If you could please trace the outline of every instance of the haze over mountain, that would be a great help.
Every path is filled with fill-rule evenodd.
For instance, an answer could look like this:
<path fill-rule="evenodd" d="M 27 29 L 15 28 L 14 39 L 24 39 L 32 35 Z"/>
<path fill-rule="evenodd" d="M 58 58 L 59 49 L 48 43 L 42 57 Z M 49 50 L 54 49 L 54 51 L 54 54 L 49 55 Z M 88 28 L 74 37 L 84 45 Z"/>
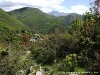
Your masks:
<path fill-rule="evenodd" d="M 58 12 L 59 11 L 53 11 L 48 13 L 50 15 L 52 15 L 57 17 L 62 16 L 66 16 L 71 13 Z"/>

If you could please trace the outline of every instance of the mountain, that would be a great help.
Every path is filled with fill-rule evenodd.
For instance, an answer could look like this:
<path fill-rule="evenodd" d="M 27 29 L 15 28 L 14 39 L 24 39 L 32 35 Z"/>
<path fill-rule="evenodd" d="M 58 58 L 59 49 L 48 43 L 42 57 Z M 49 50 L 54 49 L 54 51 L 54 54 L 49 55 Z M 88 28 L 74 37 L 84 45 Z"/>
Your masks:
<path fill-rule="evenodd" d="M 25 25 L 17 19 L 13 17 L 6 12 L 4 10 L 0 9 L 0 27 L 1 25 L 4 26 L 9 27 L 9 28 L 17 30 L 15 29 L 19 29 L 18 30 L 22 28 L 22 29 L 25 28 Z"/>
<path fill-rule="evenodd" d="M 54 31 L 56 27 L 57 28 L 60 28 L 62 32 L 63 31 L 66 29 L 66 27 L 70 26 L 71 23 L 74 18 L 77 17 L 80 19 L 81 19 L 81 15 L 75 13 L 67 14 L 66 13 L 66 17 L 63 12 L 63 15 L 65 16 L 61 16 L 61 14 L 57 17 L 49 15 L 36 8 L 25 7 L 23 8 L 17 9 L 9 12 L 9 14 L 16 18 L 23 23 L 29 28 L 30 28 L 31 32 L 34 33 L 41 33 L 45 34 L 46 33 L 50 33 Z M 54 13 L 58 13 L 60 12 L 55 12 L 54 10 Z"/>
<path fill-rule="evenodd" d="M 58 17 L 61 16 L 66 16 L 70 13 L 59 12 L 57 11 L 54 11 L 50 12 L 47 14 Z"/>
<path fill-rule="evenodd" d="M 5 45 L 3 46 L 7 46 L 6 45 L 10 44 L 10 42 L 14 42 L 12 43 L 16 42 L 17 44 L 18 40 L 17 39 L 19 38 L 17 34 L 19 34 L 19 32 L 23 32 L 22 31 L 27 29 L 26 25 L 25 25 L 17 19 L 10 15 L 5 11 L 1 9 L 0 10 L 0 42 Z"/>
<path fill-rule="evenodd" d="M 15 17 L 16 18 L 29 27 L 32 31 L 32 32 L 37 33 L 47 33 L 51 31 L 52 31 L 53 28 L 58 26 L 59 24 L 60 26 L 60 22 L 54 17 L 47 14 L 36 8 L 25 7 L 23 8 L 19 8 L 21 9 L 14 10 L 8 13 L 11 13 L 9 14 Z"/>
<path fill-rule="evenodd" d="M 82 20 L 82 15 L 80 15 L 76 13 L 72 13 L 64 17 L 63 23 L 69 25 L 70 25 L 75 18 L 79 18 L 77 19 Z"/>
<path fill-rule="evenodd" d="M 78 20 L 82 21 L 82 15 L 80 15 L 76 13 L 71 13 L 66 16 L 62 16 L 56 17 L 57 21 L 58 19 L 61 24 L 62 30 L 64 31 L 69 27 L 71 26 L 72 22 L 75 18 L 80 19 Z"/>

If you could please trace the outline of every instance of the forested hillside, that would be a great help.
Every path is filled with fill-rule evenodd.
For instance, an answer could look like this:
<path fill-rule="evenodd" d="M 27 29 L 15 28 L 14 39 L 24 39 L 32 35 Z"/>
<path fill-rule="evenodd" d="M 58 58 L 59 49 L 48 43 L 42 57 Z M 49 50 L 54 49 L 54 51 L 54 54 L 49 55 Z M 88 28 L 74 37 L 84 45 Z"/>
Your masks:
<path fill-rule="evenodd" d="M 27 30 L 27 29 L 26 25 L 25 25 L 17 19 L 13 17 L 6 12 L 4 10 L 0 9 L 0 39 L 2 40 L 0 40 L 2 43 L 6 43 L 6 45 L 9 41 L 9 43 L 13 41 L 11 40 L 14 39 L 16 34 L 17 34 L 23 30 Z"/>
<path fill-rule="evenodd" d="M 61 25 L 61 24 L 58 20 L 53 17 L 48 15 L 45 13 L 44 13 L 38 9 L 37 8 L 33 8 L 26 7 L 16 10 L 10 12 L 10 14 L 17 18 L 19 20 L 23 23 L 29 27 L 30 27 L 31 30 L 35 33 L 46 33 L 51 32 L 51 28 L 52 30 L 53 28 Z"/>
<path fill-rule="evenodd" d="M 62 16 L 56 17 L 59 21 L 59 23 L 60 21 L 62 25 L 62 29 L 65 30 L 70 27 L 71 27 L 71 25 L 73 22 L 73 20 L 78 19 L 81 21 L 83 21 L 82 16 L 84 15 L 80 15 L 76 13 L 71 13 L 66 16 Z"/>
<path fill-rule="evenodd" d="M 35 33 L 48 33 L 53 32 L 55 28 L 58 28 L 62 31 L 64 31 L 67 26 L 71 23 L 73 19 L 77 17 L 77 18 L 81 19 L 82 16 L 74 13 L 70 14 L 67 16 L 61 16 L 64 18 L 51 16 L 43 12 L 36 8 L 33 8 L 25 7 L 23 8 L 9 12 L 9 13 L 19 20 L 23 23 L 29 27 L 30 27 L 31 30 Z"/>
<path fill-rule="evenodd" d="M 10 12 L 6 12 L 1 9 L 0 10 L 0 75 L 37 75 L 37 73 L 41 73 L 43 75 L 99 75 L 100 73 L 100 8 L 100 0 L 95 0 L 95 1 L 91 3 L 91 5 L 90 12 L 85 12 L 85 14 L 84 15 L 80 15 L 73 13 L 66 16 L 54 17 L 40 11 L 39 9 L 26 7 L 15 10 Z"/>
<path fill-rule="evenodd" d="M 8 25 L 10 28 L 10 26 L 15 28 L 20 29 L 24 27 L 25 29 L 25 25 L 17 19 L 13 17 L 6 12 L 4 10 L 0 9 L 0 22 L 4 23 Z"/>

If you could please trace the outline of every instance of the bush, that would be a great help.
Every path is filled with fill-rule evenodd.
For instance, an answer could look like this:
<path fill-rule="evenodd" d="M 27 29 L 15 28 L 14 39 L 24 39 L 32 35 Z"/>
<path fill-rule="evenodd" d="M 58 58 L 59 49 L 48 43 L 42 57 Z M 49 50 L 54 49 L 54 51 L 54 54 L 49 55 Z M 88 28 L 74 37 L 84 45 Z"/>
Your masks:
<path fill-rule="evenodd" d="M 87 72 L 85 68 L 80 68 L 80 67 L 77 67 L 74 69 L 74 72 L 79 73 L 80 72 L 80 74 L 79 75 L 88 75 L 85 72 Z M 84 73 L 83 72 L 84 72 Z"/>
<path fill-rule="evenodd" d="M 3 56 L 7 56 L 9 53 L 6 51 L 2 51 L 1 54 Z"/>

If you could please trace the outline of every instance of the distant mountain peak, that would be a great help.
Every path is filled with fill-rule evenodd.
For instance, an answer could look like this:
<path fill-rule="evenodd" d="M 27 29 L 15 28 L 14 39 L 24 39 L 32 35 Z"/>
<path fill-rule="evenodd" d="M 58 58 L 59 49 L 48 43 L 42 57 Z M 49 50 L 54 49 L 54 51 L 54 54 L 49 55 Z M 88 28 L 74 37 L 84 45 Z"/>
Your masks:
<path fill-rule="evenodd" d="M 57 11 L 53 11 L 48 13 L 50 15 L 52 15 L 57 17 L 62 16 L 66 16 L 70 13 L 59 12 Z"/>

